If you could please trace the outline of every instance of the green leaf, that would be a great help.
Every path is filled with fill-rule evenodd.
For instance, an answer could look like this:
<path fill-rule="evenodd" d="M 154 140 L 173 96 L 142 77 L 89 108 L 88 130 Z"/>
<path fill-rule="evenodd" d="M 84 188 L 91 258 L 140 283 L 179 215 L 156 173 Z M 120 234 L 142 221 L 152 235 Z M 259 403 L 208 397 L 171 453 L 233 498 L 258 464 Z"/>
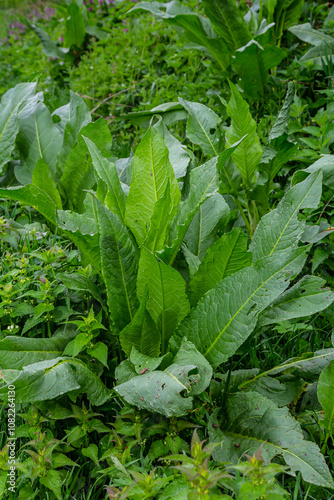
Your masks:
<path fill-rule="evenodd" d="M 329 35 L 325 34 L 322 30 L 316 30 L 312 28 L 310 23 L 305 23 L 303 24 L 294 26 L 289 28 L 290 33 L 291 32 L 301 40 L 305 42 L 315 46 L 320 44 L 327 43 L 331 44 L 333 42 L 333 38 Z"/>
<path fill-rule="evenodd" d="M 109 312 L 117 330 L 122 330 L 133 318 L 138 305 L 136 294 L 136 279 L 138 264 L 138 256 L 136 247 L 125 225 L 108 209 L 96 200 L 97 213 L 98 219 L 100 238 L 101 265 L 103 277 L 106 285 L 108 301 Z"/>
<path fill-rule="evenodd" d="M 106 196 L 105 203 L 108 208 L 119 217 L 122 222 L 124 222 L 126 196 L 121 186 L 115 165 L 105 158 L 104 158 L 99 150 L 94 143 L 87 138 L 83 136 L 91 156 L 94 168 L 98 177 L 104 182 L 105 182 L 109 190 Z"/>
<path fill-rule="evenodd" d="M 96 122 L 90 123 L 81 129 L 80 132 L 78 143 L 68 156 L 64 168 L 62 176 L 60 180 L 60 188 L 66 197 L 70 206 L 81 212 L 85 211 L 83 203 L 86 194 L 83 189 L 87 190 L 91 189 L 95 182 L 94 172 L 92 167 L 92 163 L 87 146 L 82 136 L 92 140 L 101 153 L 106 156 L 110 155 L 111 141 L 110 132 L 105 120 L 101 119 Z"/>
<path fill-rule="evenodd" d="M 99 465 L 98 454 L 98 446 L 92 443 L 86 448 L 82 448 L 81 451 L 83 455 L 91 459 L 97 466 Z"/>
<path fill-rule="evenodd" d="M 101 342 L 97 342 L 92 348 L 87 348 L 87 354 L 88 354 L 99 361 L 107 368 L 108 368 L 107 360 L 108 358 L 108 346 Z"/>
<path fill-rule="evenodd" d="M 211 244 L 215 241 L 216 237 L 217 228 L 223 226 L 228 222 L 230 210 L 223 196 L 217 193 L 208 198 L 199 208 L 192 221 L 184 239 L 184 241 L 191 252 L 201 259 Z"/>
<path fill-rule="evenodd" d="M 305 227 L 305 221 L 299 222 L 297 217 L 298 211 L 304 208 L 317 208 L 321 197 L 322 179 L 322 172 L 319 170 L 308 177 L 302 182 L 292 187 L 286 194 L 276 208 L 262 218 L 256 229 L 250 248 L 253 254 L 253 260 L 256 261 L 264 256 L 271 255 L 285 249 L 297 246 Z"/>
<path fill-rule="evenodd" d="M 247 25 L 243 18 L 241 13 L 235 2 L 232 0 L 204 0 L 203 4 L 206 14 L 211 21 L 215 32 L 222 37 L 228 47 L 230 52 L 232 53 L 237 49 L 245 45 L 250 41 L 252 37 Z"/>
<path fill-rule="evenodd" d="M 256 124 L 251 115 L 249 110 L 249 106 L 243 99 L 239 91 L 235 85 L 230 82 L 231 92 L 231 98 L 227 107 L 227 112 L 231 119 L 231 125 L 226 133 L 227 141 L 226 147 L 231 147 L 244 138 L 238 148 L 232 153 L 232 158 L 237 168 L 240 172 L 246 185 L 250 187 L 254 179 L 254 174 L 259 164 L 262 153 L 262 148 L 256 130 Z"/>
<path fill-rule="evenodd" d="M 89 278 L 83 275 L 76 273 L 67 274 L 63 273 L 58 273 L 57 277 L 68 289 L 72 290 L 88 292 L 89 294 L 103 306 L 103 300 L 100 293 L 98 286 Z"/>
<path fill-rule="evenodd" d="M 65 334 L 54 335 L 51 339 L 18 337 L 14 336 L 7 337 L 0 341 L 0 365 L 2 369 L 11 369 L 20 370 L 24 367 L 41 361 L 50 360 L 61 356 L 67 344 L 75 335 L 75 330 L 70 330 Z"/>
<path fill-rule="evenodd" d="M 71 391 L 76 391 L 76 393 L 85 393 L 92 404 L 97 406 L 103 404 L 110 396 L 110 390 L 105 387 L 98 376 L 88 369 L 84 363 L 78 359 L 59 357 L 54 359 L 35 363 L 24 367 L 21 371 L 15 373 L 15 378 L 8 382 L 9 385 L 14 383 L 16 392 L 16 402 L 20 403 L 50 400 Z M 6 384 L 0 388 L 0 399 L 8 400 L 8 388 Z M 3 370 L 4 378 L 6 382 L 9 375 L 10 370 Z"/>
<path fill-rule="evenodd" d="M 296 83 L 291 81 L 288 85 L 288 89 L 284 103 L 272 128 L 269 134 L 268 142 L 270 142 L 280 137 L 284 134 L 288 132 L 288 128 L 290 115 L 290 109 L 294 99 L 296 87 Z"/>
<path fill-rule="evenodd" d="M 163 355 L 166 351 L 168 342 L 173 332 L 181 321 L 188 313 L 190 309 L 189 301 L 185 292 L 185 283 L 182 277 L 177 271 L 158 259 L 147 249 L 143 247 L 141 252 L 137 282 L 137 292 L 139 300 L 143 299 L 146 286 L 148 289 L 148 298 L 146 307 L 157 327 L 161 335 L 161 351 Z"/>
<path fill-rule="evenodd" d="M 41 158 L 37 162 L 34 168 L 32 176 L 32 184 L 36 186 L 47 193 L 48 195 L 53 201 L 58 209 L 62 210 L 62 205 L 60 195 L 50 171 L 50 170 L 46 162 Z"/>
<path fill-rule="evenodd" d="M 132 321 L 124 328 L 120 334 L 120 341 L 122 348 L 127 356 L 129 356 L 133 346 L 141 353 L 150 356 L 154 357 L 159 355 L 160 351 L 161 335 L 150 315 L 146 309 L 146 305 L 148 297 L 149 296 L 144 294 L 139 307 Z"/>
<path fill-rule="evenodd" d="M 30 205 L 43 215 L 50 223 L 56 224 L 56 206 L 54 202 L 45 191 L 41 190 L 39 187 L 29 184 L 25 186 L 13 187 L 9 187 L 5 189 L 0 188 L 0 196 L 4 198 L 8 198 L 14 200 Z"/>
<path fill-rule="evenodd" d="M 33 170 L 38 160 L 42 158 L 47 164 L 54 180 L 57 178 L 57 157 L 62 144 L 62 137 L 60 131 L 53 122 L 50 112 L 44 103 L 36 100 L 22 112 L 19 115 L 20 131 L 17 138 L 18 145 L 23 162 L 21 166 L 15 169 L 15 176 L 21 184 L 26 184 L 31 183 Z"/>
<path fill-rule="evenodd" d="M 126 203 L 125 219 L 126 223 L 136 237 L 138 245 L 142 245 L 147 235 L 149 224 L 154 211 L 155 204 L 164 195 L 168 181 L 170 185 L 170 196 L 172 207 L 175 208 L 178 206 L 181 196 L 180 190 L 172 167 L 169 160 L 169 152 L 161 136 L 154 128 L 150 127 L 144 136 L 136 150 L 133 160 L 132 180 L 128 197 Z"/>
<path fill-rule="evenodd" d="M 320 170 L 323 172 L 323 184 L 329 188 L 334 191 L 334 175 L 333 177 L 334 169 L 334 155 L 329 155 L 324 155 L 318 160 L 306 169 L 301 171 L 297 171 L 294 175 L 292 181 L 292 186 L 301 181 L 305 179 L 306 175 L 316 172 Z"/>
<path fill-rule="evenodd" d="M 65 46 L 70 47 L 75 46 L 79 48 L 83 45 L 86 33 L 85 21 L 83 16 L 82 11 L 77 2 L 74 0 L 68 5 L 67 10 L 69 15 L 66 20 L 65 24 L 64 37 Z"/>
<path fill-rule="evenodd" d="M 309 316 L 325 309 L 334 301 L 334 293 L 325 287 L 326 280 L 313 276 L 304 276 L 301 280 L 275 300 L 260 316 L 259 325 L 261 326 L 291 319 Z"/>
<path fill-rule="evenodd" d="M 217 166 L 217 169 L 219 173 L 220 182 L 219 191 L 222 194 L 229 194 L 237 196 L 241 188 L 241 183 L 242 179 L 238 170 L 234 166 L 233 162 L 231 162 L 230 158 L 234 151 L 238 148 L 239 144 L 243 141 L 246 136 L 245 136 L 238 141 L 238 142 L 227 148 L 219 154 Z"/>
<path fill-rule="evenodd" d="M 187 336 L 203 354 L 212 366 L 216 367 L 233 355 L 240 346 L 249 336 L 255 328 L 259 314 L 287 288 L 291 276 L 300 272 L 306 260 L 305 248 L 276 253 L 271 257 L 263 259 L 254 266 L 247 267 L 221 281 L 201 299 L 197 306 L 181 324 L 175 334 L 179 337 Z"/>
<path fill-rule="evenodd" d="M 215 431 L 215 427 L 211 426 L 211 441 L 223 441 L 223 445 L 218 445 L 213 452 L 213 459 L 220 461 L 228 461 L 237 462 L 245 452 L 251 455 L 262 445 L 262 455 L 265 461 L 269 461 L 276 455 L 282 455 L 288 466 L 295 472 L 300 471 L 304 480 L 318 486 L 334 488 L 334 484 L 330 473 L 324 459 L 317 445 L 304 439 L 301 427 L 295 419 L 291 416 L 287 407 L 278 408 L 276 404 L 256 392 L 241 393 L 239 392 L 229 397 L 227 407 L 230 423 L 226 429 Z"/>
<path fill-rule="evenodd" d="M 168 417 L 187 415 L 188 411 L 192 409 L 192 396 L 203 392 L 210 382 L 212 374 L 212 370 L 209 364 L 190 342 L 183 341 L 183 344 L 175 358 L 173 364 L 169 366 L 163 371 L 156 371 L 150 372 L 131 378 L 129 381 L 115 387 L 116 392 L 121 396 L 129 403 L 134 405 L 141 409 L 145 409 L 162 414 Z M 185 397 L 180 396 L 183 391 L 186 391 Z M 191 375 L 188 373 L 195 370 L 196 374 Z"/>
<path fill-rule="evenodd" d="M 334 430 L 334 401 L 333 397 L 334 391 L 334 360 L 328 366 L 324 368 L 324 369 L 320 375 L 318 384 L 317 389 L 317 395 L 320 403 L 325 413 L 325 417 L 323 423 L 324 427 L 332 434 Z"/>
<path fill-rule="evenodd" d="M 159 200 L 155 203 L 153 213 L 151 217 L 149 229 L 143 244 L 144 246 L 153 252 L 162 250 L 166 242 L 170 222 L 175 214 L 175 207 L 173 207 L 170 195 L 170 186 L 168 181 L 164 194 Z"/>
<path fill-rule="evenodd" d="M 188 114 L 180 103 L 176 102 L 167 102 L 155 107 L 150 110 L 141 111 L 128 113 L 123 115 L 121 113 L 120 117 L 129 119 L 131 123 L 137 126 L 142 127 L 146 129 L 150 126 L 151 120 L 153 116 L 161 117 L 161 118 L 165 125 L 170 125 L 178 121 L 187 119 Z"/>
<path fill-rule="evenodd" d="M 39 479 L 40 484 L 44 485 L 45 487 L 54 492 L 55 495 L 58 500 L 62 500 L 62 480 L 60 475 L 58 471 L 51 469 L 49 470 L 48 470 L 45 476 L 40 476 Z"/>
<path fill-rule="evenodd" d="M 266 85 L 270 75 L 269 70 L 278 66 L 281 61 L 286 57 L 286 52 L 282 49 L 271 43 L 261 44 L 261 37 L 256 37 L 257 39 L 252 40 L 242 47 L 236 50 L 232 68 L 236 69 L 240 77 L 240 85 L 247 96 L 253 99 L 264 98 L 266 94 Z"/>
<path fill-rule="evenodd" d="M 29 26 L 31 30 L 33 30 L 40 40 L 42 45 L 42 49 L 44 53 L 47 57 L 53 57 L 57 58 L 64 59 L 65 55 L 69 50 L 68 48 L 61 48 L 57 46 L 57 45 L 46 32 L 39 27 L 34 24 L 32 24 L 26 19 L 25 21 L 28 27 Z"/>
<path fill-rule="evenodd" d="M 171 264 L 174 260 L 186 234 L 194 217 L 202 203 L 213 194 L 217 193 L 218 189 L 217 158 L 213 158 L 204 164 L 191 170 L 190 177 L 190 189 L 189 194 L 186 200 L 180 203 L 177 213 L 171 225 L 170 241 L 161 252 L 157 252 L 166 263 Z"/>
<path fill-rule="evenodd" d="M 225 234 L 209 248 L 198 269 L 191 280 L 189 286 L 189 295 L 192 306 L 196 304 L 199 300 L 207 291 L 212 289 L 217 283 L 226 277 L 231 275 L 244 268 L 251 265 L 252 257 L 250 252 L 247 252 L 248 238 L 239 228 L 235 228 L 231 233 Z"/>
<path fill-rule="evenodd" d="M 199 145 L 202 149 L 205 155 L 216 156 L 219 154 L 219 145 L 220 135 L 219 125 L 221 122 L 221 118 L 209 108 L 202 104 L 188 101 L 179 97 L 179 101 L 188 112 L 188 116 L 186 133 L 189 140 L 195 144 Z"/>
<path fill-rule="evenodd" d="M 2 167 L 11 159 L 11 155 L 15 145 L 15 140 L 19 129 L 18 114 L 20 106 L 28 99 L 34 95 L 36 91 L 36 83 L 21 83 L 10 89 L 2 96 L 0 108 L 0 175 L 2 172 Z"/>

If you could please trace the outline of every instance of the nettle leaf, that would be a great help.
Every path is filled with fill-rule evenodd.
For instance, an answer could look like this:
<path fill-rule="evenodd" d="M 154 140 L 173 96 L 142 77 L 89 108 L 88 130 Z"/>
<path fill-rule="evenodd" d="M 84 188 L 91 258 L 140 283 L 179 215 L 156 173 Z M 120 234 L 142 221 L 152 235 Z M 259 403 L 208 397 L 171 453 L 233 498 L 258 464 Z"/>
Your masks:
<path fill-rule="evenodd" d="M 219 442 L 223 440 L 223 444 L 217 446 L 213 452 L 213 458 L 218 461 L 228 461 L 237 462 L 244 453 L 253 454 L 262 443 L 262 455 L 265 461 L 270 461 L 275 455 L 281 455 L 293 472 L 300 471 L 304 480 L 319 486 L 334 488 L 334 484 L 329 470 L 323 456 L 315 443 L 305 440 L 299 423 L 291 416 L 287 407 L 280 408 L 273 402 L 256 392 L 241 393 L 239 392 L 228 397 L 227 410 L 230 423 L 226 429 L 220 430 L 211 425 L 210 437 L 212 441 Z"/>
<path fill-rule="evenodd" d="M 126 196 L 121 186 L 115 165 L 105 158 L 104 158 L 99 150 L 91 140 L 83 136 L 91 156 L 94 168 L 98 178 L 104 182 L 107 186 L 109 191 L 108 192 L 105 199 L 105 205 L 115 214 L 119 217 L 122 222 L 124 222 Z"/>
<path fill-rule="evenodd" d="M 204 0 L 204 5 L 205 13 L 212 22 L 215 32 L 223 38 L 231 53 L 248 43 L 252 37 L 247 25 L 243 18 L 241 13 L 238 7 L 233 0 Z"/>
<path fill-rule="evenodd" d="M 312 315 L 328 307 L 334 300 L 334 293 L 329 288 L 325 288 L 326 281 L 320 278 L 313 276 L 304 276 L 301 280 L 283 294 L 271 304 L 271 306 L 262 313 L 259 320 L 259 325 L 261 326 L 287 320 L 294 318 L 298 318 Z"/>
<path fill-rule="evenodd" d="M 7 337 L 0 341 L 0 365 L 2 369 L 10 369 L 21 370 L 26 366 L 36 363 L 40 361 L 50 360 L 61 356 L 67 344 L 75 337 L 76 333 L 74 330 L 70 329 L 64 334 L 55 335 L 50 339 L 18 337 L 14 336 Z"/>
<path fill-rule="evenodd" d="M 196 349 L 192 343 L 188 342 L 183 339 L 183 343 L 174 359 L 174 362 L 163 371 L 153 371 L 131 378 L 129 381 L 115 387 L 116 392 L 121 396 L 129 403 L 134 405 L 141 409 L 145 409 L 162 414 L 168 417 L 186 415 L 192 407 L 193 396 L 204 391 L 209 384 L 212 376 L 212 369 L 210 365 Z M 184 398 L 181 393 L 185 390 Z"/>
<path fill-rule="evenodd" d="M 231 98 L 227 106 L 227 112 L 231 119 L 231 125 L 226 133 L 227 141 L 226 147 L 231 147 L 240 140 L 243 139 L 238 148 L 232 153 L 232 158 L 237 168 L 241 174 L 246 185 L 250 187 L 254 179 L 254 175 L 260 161 L 262 154 L 262 148 L 256 130 L 256 124 L 251 115 L 249 110 L 249 106 L 243 99 L 239 91 L 235 85 L 230 82 L 231 92 Z"/>
<path fill-rule="evenodd" d="M 2 96 L 0 108 L 0 175 L 2 172 L 2 167 L 10 161 L 12 152 L 15 146 L 16 137 L 19 130 L 18 113 L 20 107 L 24 102 L 35 94 L 37 84 L 35 83 L 22 83 L 17 85 L 9 90 Z"/>
<path fill-rule="evenodd" d="M 253 258 L 254 262 L 263 257 L 288 248 L 295 247 L 300 239 L 305 227 L 305 222 L 299 222 L 297 217 L 298 211 L 304 208 L 316 208 L 320 201 L 322 186 L 322 172 L 318 171 L 313 173 L 302 182 L 292 187 L 286 194 L 276 208 L 262 218 L 256 229 L 250 248 L 253 254 Z"/>
<path fill-rule="evenodd" d="M 102 274 L 106 285 L 108 301 L 109 312 L 117 330 L 120 330 L 132 321 L 138 305 L 136 293 L 136 279 L 138 264 L 138 256 L 137 249 L 126 226 L 122 223 L 118 217 L 96 200 L 100 240 L 101 264 Z"/>
<path fill-rule="evenodd" d="M 202 149 L 205 155 L 216 156 L 219 154 L 219 144 L 221 133 L 220 135 L 219 125 L 221 122 L 221 118 L 216 113 L 203 104 L 187 101 L 179 97 L 179 101 L 188 112 L 188 116 L 186 134 L 188 139 L 195 144 L 199 145 Z"/>
<path fill-rule="evenodd" d="M 125 219 L 126 223 L 136 237 L 138 245 L 142 245 L 147 235 L 150 222 L 156 202 L 164 195 L 168 181 L 170 188 L 171 211 L 177 207 L 181 198 L 181 193 L 172 167 L 169 160 L 169 152 L 160 134 L 151 126 L 144 136 L 136 150 L 133 160 L 132 179 L 129 194 L 126 202 Z"/>
<path fill-rule="evenodd" d="M 36 363 L 23 367 L 22 371 L 15 373 L 16 377 L 7 384 L 15 384 L 15 395 L 17 403 L 31 403 L 37 401 L 50 400 L 74 390 L 77 394 L 85 393 L 92 404 L 97 406 L 102 404 L 109 399 L 111 392 L 100 380 L 100 378 L 87 368 L 83 362 L 77 359 L 72 359 L 61 357 Z M 0 398 L 6 401 L 8 397 L 8 385 L 0 387 Z M 10 370 L 3 370 L 4 380 L 6 383 Z"/>
<path fill-rule="evenodd" d="M 216 230 L 218 226 L 223 226 L 228 222 L 230 210 L 223 196 L 217 193 L 208 198 L 199 208 L 192 221 L 184 239 L 184 241 L 191 252 L 196 256 L 202 259 L 206 251 L 215 240 L 216 238 Z"/>
<path fill-rule="evenodd" d="M 92 161 L 87 146 L 83 137 L 90 139 L 101 152 L 105 156 L 109 156 L 112 142 L 110 132 L 105 120 L 101 118 L 96 122 L 88 124 L 80 130 L 79 140 L 75 148 L 70 153 L 67 158 L 59 184 L 59 189 L 61 189 L 68 201 L 70 206 L 80 212 L 84 211 L 83 203 L 86 193 L 83 189 L 88 190 L 92 188 L 95 182 L 94 171 L 92 167 Z"/>
<path fill-rule="evenodd" d="M 18 145 L 23 163 L 23 165 L 15 169 L 15 176 L 21 184 L 26 184 L 31 183 L 32 179 L 33 170 L 40 157 L 47 163 L 54 181 L 57 177 L 57 156 L 62 144 L 62 136 L 59 130 L 53 122 L 50 111 L 47 108 L 44 103 L 36 100 L 25 112 L 19 115 L 20 130 L 17 139 Z"/>
<path fill-rule="evenodd" d="M 213 367 L 216 367 L 233 355 L 241 344 L 245 341 L 255 328 L 259 314 L 288 287 L 290 277 L 300 272 L 306 260 L 305 248 L 276 253 L 272 256 L 263 259 L 253 266 L 245 268 L 221 281 L 201 299 L 197 306 L 181 324 L 175 334 L 179 337 L 187 336 L 203 354 Z"/>
<path fill-rule="evenodd" d="M 252 261 L 252 257 L 251 253 L 247 251 L 248 239 L 241 229 L 237 228 L 230 233 L 222 235 L 219 240 L 210 246 L 197 271 L 192 278 L 189 284 L 189 295 L 191 304 L 196 305 L 199 300 L 207 291 L 212 289 L 220 281 L 226 277 L 231 275 L 244 268 L 251 265 Z"/>
<path fill-rule="evenodd" d="M 159 259 L 147 249 L 143 247 L 141 252 L 137 282 L 137 292 L 139 300 L 143 299 L 146 286 L 148 289 L 148 299 L 146 305 L 147 310 L 150 314 L 156 325 L 161 335 L 161 351 L 164 355 L 166 351 L 168 342 L 172 334 L 180 322 L 188 313 L 190 309 L 189 301 L 185 291 L 185 283 L 181 275 L 174 269 L 163 262 Z"/>
<path fill-rule="evenodd" d="M 28 204 L 34 208 L 43 215 L 46 219 L 56 225 L 56 206 L 54 202 L 47 193 L 38 187 L 32 184 L 28 184 L 24 186 L 12 187 L 5 188 L 7 189 L 0 188 L 0 196 L 4 198 L 8 198 Z"/>
<path fill-rule="evenodd" d="M 41 158 L 37 162 L 33 170 L 32 179 L 32 184 L 36 186 L 47 193 L 50 198 L 52 199 L 55 204 L 57 209 L 62 209 L 62 204 L 60 195 L 47 163 Z"/>
<path fill-rule="evenodd" d="M 334 400 L 333 396 L 334 392 L 334 360 L 325 368 L 320 375 L 318 384 L 317 389 L 317 395 L 320 403 L 325 413 L 325 417 L 323 423 L 324 427 L 330 432 L 333 432 L 334 428 Z"/>
<path fill-rule="evenodd" d="M 166 263 L 171 264 L 174 260 L 186 234 L 193 219 L 202 203 L 212 195 L 218 192 L 217 158 L 213 158 L 204 164 L 191 170 L 190 177 L 190 191 L 186 200 L 180 203 L 177 214 L 172 222 L 169 243 L 161 252 L 157 252 Z"/>
<path fill-rule="evenodd" d="M 122 348 L 127 356 L 129 356 L 133 347 L 134 347 L 142 354 L 153 357 L 158 356 L 160 352 L 161 335 L 150 315 L 146 309 L 148 294 L 144 294 L 139 307 L 132 320 L 120 333 L 120 341 Z"/>

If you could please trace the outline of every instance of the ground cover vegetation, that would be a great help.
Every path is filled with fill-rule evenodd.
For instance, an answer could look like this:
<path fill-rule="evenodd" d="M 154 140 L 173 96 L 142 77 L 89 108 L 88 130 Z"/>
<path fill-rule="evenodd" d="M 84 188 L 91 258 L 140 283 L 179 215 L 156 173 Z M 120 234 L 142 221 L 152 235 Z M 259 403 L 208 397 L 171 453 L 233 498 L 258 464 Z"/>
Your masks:
<path fill-rule="evenodd" d="M 3 2 L 0 17 L 0 236 L 1 258 L 0 289 L 0 397 L 1 401 L 0 498 L 64 500 L 130 499 L 183 500 L 235 499 L 239 500 L 334 499 L 333 469 L 334 389 L 334 259 L 334 125 L 334 8 L 330 3 L 295 0 L 256 0 L 252 2 L 230 0 L 172 1 L 68 0 L 51 4 L 25 1 Z M 15 419 L 15 481 L 10 483 L 13 449 L 9 432 Z"/>

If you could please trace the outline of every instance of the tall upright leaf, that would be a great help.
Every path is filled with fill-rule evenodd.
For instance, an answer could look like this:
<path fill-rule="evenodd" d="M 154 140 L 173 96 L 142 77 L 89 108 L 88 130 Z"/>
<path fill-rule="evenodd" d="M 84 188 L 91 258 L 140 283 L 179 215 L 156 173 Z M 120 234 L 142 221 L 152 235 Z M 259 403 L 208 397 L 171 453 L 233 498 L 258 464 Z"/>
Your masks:
<path fill-rule="evenodd" d="M 233 355 L 241 344 L 245 341 L 255 328 L 259 314 L 288 287 L 290 277 L 300 272 L 306 260 L 305 248 L 283 251 L 263 259 L 253 266 L 245 268 L 220 282 L 201 299 L 197 306 L 181 324 L 175 334 L 179 338 L 185 336 L 194 343 L 198 350 L 203 354 L 213 367 L 216 367 Z"/>
<path fill-rule="evenodd" d="M 252 258 L 251 253 L 247 251 L 248 238 L 239 228 L 235 228 L 231 233 L 225 234 L 209 248 L 200 265 L 197 271 L 192 278 L 189 284 L 189 296 L 192 305 L 195 305 L 205 293 L 215 287 L 216 284 L 224 278 L 233 274 L 245 267 L 251 265 Z"/>
<path fill-rule="evenodd" d="M 0 112 L 0 175 L 2 172 L 2 168 L 11 158 L 11 154 L 14 148 L 16 136 L 19 130 L 19 123 L 17 117 L 18 111 L 21 104 L 30 97 L 34 95 L 36 91 L 36 83 L 21 83 L 6 92 L 1 99 Z"/>
<path fill-rule="evenodd" d="M 176 209 L 180 201 L 181 195 L 178 183 L 176 180 L 174 172 L 169 160 L 169 152 L 160 134 L 151 126 L 144 136 L 136 150 L 133 161 L 132 179 L 129 194 L 127 198 L 125 213 L 125 219 L 126 223 L 136 237 L 138 245 L 142 244 L 146 237 L 151 218 L 153 214 L 156 202 L 164 195 L 167 183 L 169 181 L 170 189 L 171 210 Z"/>
<path fill-rule="evenodd" d="M 79 48 L 81 47 L 85 39 L 86 31 L 85 23 L 82 11 L 78 3 L 74 0 L 67 7 L 68 12 L 68 16 L 65 23 L 64 38 L 65 45 L 68 47 L 75 46 Z"/>
<path fill-rule="evenodd" d="M 334 389 L 334 363 L 333 361 L 326 367 L 325 367 L 320 376 L 317 388 L 317 393 L 319 401 L 325 413 L 324 424 L 325 428 L 332 433 L 334 430 L 334 401 L 333 397 Z"/>
<path fill-rule="evenodd" d="M 296 246 L 304 230 L 305 222 L 300 222 L 297 217 L 298 211 L 304 208 L 317 208 L 320 200 L 322 187 L 322 171 L 319 170 L 313 173 L 302 182 L 292 187 L 286 194 L 276 208 L 262 218 L 255 232 L 250 248 L 253 254 L 254 262 L 264 256 L 271 255 L 285 249 Z"/>
<path fill-rule="evenodd" d="M 146 305 L 147 309 L 155 323 L 161 335 L 161 353 L 165 354 L 168 342 L 172 334 L 180 322 L 188 313 L 190 309 L 189 301 L 185 292 L 185 283 L 181 275 L 174 269 L 158 259 L 147 249 L 143 247 L 141 252 L 137 282 L 137 288 L 138 298 L 142 300 L 145 292 L 145 288 L 148 287 L 148 299 Z"/>
<path fill-rule="evenodd" d="M 254 174 L 258 166 L 262 153 L 262 148 L 256 130 L 256 124 L 251 115 L 249 110 L 249 106 L 243 99 L 239 91 L 235 85 L 230 82 L 231 94 L 231 98 L 227 107 L 227 112 L 231 119 L 231 125 L 226 133 L 227 141 L 227 147 L 230 147 L 239 141 L 244 138 L 236 150 L 232 153 L 232 158 L 237 168 L 240 172 L 246 186 L 250 187 L 254 179 Z"/>
<path fill-rule="evenodd" d="M 213 111 L 205 105 L 198 103 L 187 101 L 179 97 L 179 101 L 188 112 L 188 116 L 186 133 L 189 140 L 200 146 L 205 154 L 211 156 L 217 156 L 219 153 L 219 148 L 220 132 L 218 127 L 221 122 L 221 118 Z"/>
<path fill-rule="evenodd" d="M 89 139 L 83 136 L 91 156 L 94 168 L 99 179 L 100 179 L 108 186 L 108 194 L 107 192 L 105 203 L 109 209 L 119 217 L 122 222 L 124 222 L 125 204 L 126 196 L 121 186 L 115 165 L 105 158 L 103 156 L 95 144 Z"/>
<path fill-rule="evenodd" d="M 41 157 L 36 164 L 33 171 L 32 178 L 32 184 L 38 187 L 42 190 L 46 192 L 54 202 L 57 208 L 61 210 L 62 206 L 60 195 L 57 189 L 56 184 L 52 176 L 49 168 L 45 161 Z"/>
<path fill-rule="evenodd" d="M 96 200 L 100 239 L 101 265 L 103 277 L 106 285 L 109 310 L 116 330 L 120 331 L 132 320 L 136 311 L 138 304 L 136 293 L 136 279 L 138 264 L 138 257 L 137 250 L 128 230 L 118 217 Z"/>
<path fill-rule="evenodd" d="M 234 0 L 204 0 L 203 4 L 204 4 L 205 13 L 212 22 L 215 32 L 223 38 L 231 53 L 232 53 L 237 49 L 245 45 L 250 41 L 252 37 L 247 25 L 243 18 L 243 17 Z"/>

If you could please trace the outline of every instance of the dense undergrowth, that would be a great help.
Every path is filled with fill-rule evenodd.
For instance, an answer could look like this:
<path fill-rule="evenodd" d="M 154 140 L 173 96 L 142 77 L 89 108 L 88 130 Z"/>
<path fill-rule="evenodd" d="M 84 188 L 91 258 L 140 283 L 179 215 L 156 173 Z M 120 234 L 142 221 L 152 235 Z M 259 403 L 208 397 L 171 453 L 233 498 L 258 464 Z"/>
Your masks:
<path fill-rule="evenodd" d="M 334 207 L 334 89 L 333 50 L 334 9 L 329 3 L 298 0 L 156 2 L 68 0 L 54 3 L 3 2 L 0 17 L 0 233 L 1 262 L 0 285 L 0 387 L 1 407 L 0 498 L 64 500 L 130 499 L 183 500 L 232 499 L 241 500 L 334 499 L 334 339 L 333 335 Z"/>

